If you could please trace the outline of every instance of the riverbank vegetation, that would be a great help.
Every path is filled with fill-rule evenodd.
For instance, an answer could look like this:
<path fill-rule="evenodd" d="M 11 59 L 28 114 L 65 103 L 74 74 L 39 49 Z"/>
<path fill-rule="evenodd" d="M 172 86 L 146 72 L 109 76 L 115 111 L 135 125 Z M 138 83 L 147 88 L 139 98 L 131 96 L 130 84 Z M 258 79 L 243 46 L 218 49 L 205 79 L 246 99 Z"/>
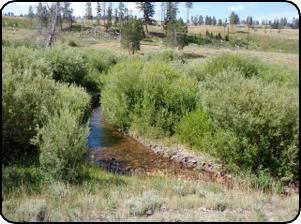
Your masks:
<path fill-rule="evenodd" d="M 223 159 L 227 168 L 234 171 L 245 170 L 252 170 L 256 172 L 261 169 L 272 176 L 284 181 L 298 181 L 299 175 L 298 169 L 299 163 L 298 153 L 299 149 L 299 75 L 297 70 L 262 62 L 255 58 L 240 55 L 224 54 L 208 60 L 199 60 L 186 62 L 176 57 L 171 63 L 167 63 L 168 57 L 162 62 L 159 52 L 157 61 L 155 55 L 146 55 L 148 63 L 142 58 L 130 58 L 120 63 L 109 71 L 106 77 L 101 100 L 104 115 L 108 121 L 118 125 L 123 132 L 137 131 L 141 134 L 150 136 L 154 138 L 177 136 L 184 143 L 198 146 L 200 150 L 214 155 Z"/>
<path fill-rule="evenodd" d="M 83 49 L 60 45 L 44 49 L 32 42 L 2 40 L 2 210 L 5 217 L 12 221 L 122 221 L 126 220 L 187 221 L 285 221 L 293 219 L 298 211 L 298 194 L 290 194 L 283 198 L 279 193 L 284 191 L 285 185 L 299 181 L 299 70 L 271 63 L 267 63 L 246 55 L 225 54 L 209 59 L 186 59 L 181 52 L 169 50 L 128 56 L 105 49 Z M 88 123 L 94 91 L 100 91 L 103 114 L 107 121 L 115 124 L 125 133 L 137 132 L 154 139 L 170 138 L 221 159 L 224 169 L 238 176 L 243 173 L 246 177 L 231 188 L 215 183 L 204 184 L 196 181 L 186 181 L 163 177 L 143 178 L 113 175 L 85 161 L 86 139 L 89 133 Z"/>

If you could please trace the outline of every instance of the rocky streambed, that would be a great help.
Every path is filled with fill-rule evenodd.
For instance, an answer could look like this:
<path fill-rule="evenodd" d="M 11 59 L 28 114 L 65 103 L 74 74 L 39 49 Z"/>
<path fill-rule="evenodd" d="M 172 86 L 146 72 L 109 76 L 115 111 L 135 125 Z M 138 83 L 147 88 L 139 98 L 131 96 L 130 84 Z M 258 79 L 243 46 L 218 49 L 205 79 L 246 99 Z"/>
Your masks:
<path fill-rule="evenodd" d="M 145 176 L 153 176 L 160 175 L 167 176 L 174 175 L 181 179 L 191 179 L 206 182 L 216 181 L 221 182 L 228 181 L 230 177 L 224 174 L 221 170 L 221 166 L 207 161 L 203 161 L 197 156 L 180 145 L 171 147 L 167 147 L 162 144 L 156 144 L 152 141 L 143 137 L 124 135 L 121 132 L 117 131 L 117 127 L 108 124 L 101 119 L 101 108 L 99 107 L 93 110 L 90 122 L 91 131 L 87 141 L 89 147 L 88 158 L 93 161 L 98 165 L 108 170 L 122 175 L 127 174 L 135 174 Z"/>

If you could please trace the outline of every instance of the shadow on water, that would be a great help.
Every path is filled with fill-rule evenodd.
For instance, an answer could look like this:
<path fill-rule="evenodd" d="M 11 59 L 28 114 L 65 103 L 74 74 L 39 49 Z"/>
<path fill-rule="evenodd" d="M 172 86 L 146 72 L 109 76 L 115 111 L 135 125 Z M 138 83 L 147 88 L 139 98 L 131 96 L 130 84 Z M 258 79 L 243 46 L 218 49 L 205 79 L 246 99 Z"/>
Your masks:
<path fill-rule="evenodd" d="M 89 148 L 88 155 L 89 160 L 95 162 L 97 166 L 101 166 L 106 170 L 123 175 L 126 174 L 132 174 L 142 176 L 148 176 L 146 175 L 154 176 L 156 175 L 173 176 L 180 178 L 199 180 L 205 182 L 209 182 L 214 179 L 213 173 L 202 170 L 195 170 L 187 168 L 183 168 L 181 163 L 175 163 L 169 159 L 156 154 L 152 151 L 132 138 L 121 133 L 113 126 L 108 124 L 101 119 L 101 107 L 98 107 L 93 110 L 91 119 L 90 120 L 90 125 L 91 131 L 87 140 Z"/>

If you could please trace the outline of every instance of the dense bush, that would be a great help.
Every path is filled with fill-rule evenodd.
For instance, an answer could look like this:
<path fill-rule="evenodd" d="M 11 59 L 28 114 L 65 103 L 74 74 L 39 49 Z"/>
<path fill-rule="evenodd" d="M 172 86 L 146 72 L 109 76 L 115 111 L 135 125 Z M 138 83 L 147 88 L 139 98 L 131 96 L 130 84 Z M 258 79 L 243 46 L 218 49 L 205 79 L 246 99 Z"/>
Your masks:
<path fill-rule="evenodd" d="M 155 51 L 151 50 L 153 51 L 148 51 L 143 55 L 142 60 L 145 61 L 150 61 L 155 60 L 169 62 L 178 60 L 184 63 L 185 62 L 186 62 L 184 55 L 182 52 L 180 52 L 173 50 Z"/>
<path fill-rule="evenodd" d="M 291 85 L 293 87 L 299 87 L 299 71 L 296 69 L 288 67 L 286 65 L 264 62 L 260 59 L 256 57 L 252 57 L 248 55 L 224 53 L 220 55 L 213 58 L 207 59 L 198 59 L 192 60 L 187 63 L 183 69 L 185 71 L 191 76 L 195 77 L 200 81 L 204 79 L 208 75 L 214 76 L 223 71 L 229 67 L 237 69 L 246 77 L 249 78 L 255 76 L 257 76 L 261 78 L 263 82 L 268 83 L 278 83 L 280 86 L 286 83 Z"/>
<path fill-rule="evenodd" d="M 53 114 L 64 105 L 75 111 L 78 110 L 82 111 L 85 116 L 86 121 L 89 110 L 90 97 L 83 89 L 72 85 L 70 87 L 66 84 L 58 83 L 46 76 L 46 77 L 36 70 L 30 69 L 13 69 L 11 64 L 3 62 L 2 73 L 2 158 L 7 159 L 26 151 L 31 148 L 30 141 L 36 134 L 36 127 L 38 126 L 42 127 Z"/>
<path fill-rule="evenodd" d="M 115 65 L 116 64 L 124 58 L 127 58 L 121 54 L 111 50 L 103 49 L 93 50 L 95 49 L 89 49 L 85 51 L 86 59 L 85 59 L 88 70 L 88 75 L 84 77 L 83 82 L 82 80 L 82 85 L 88 89 L 88 90 L 96 92 L 100 90 L 102 85 L 101 78 L 101 76 L 106 74 L 111 66 Z"/>
<path fill-rule="evenodd" d="M 123 55 L 114 51 L 106 49 L 96 49 L 98 50 L 93 49 L 89 49 L 85 51 L 87 67 L 92 70 L 95 69 L 99 72 L 102 73 L 102 72 L 107 73 L 108 70 L 111 66 L 116 64 L 124 58 L 127 57 Z"/>
<path fill-rule="evenodd" d="M 261 165 L 266 168 L 274 175 L 283 177 L 283 180 L 298 179 L 299 157 L 299 93 L 298 89 L 292 89 L 287 86 L 280 87 L 275 84 L 265 85 L 257 78 L 246 79 L 241 73 L 229 70 L 221 73 L 214 77 L 207 77 L 204 81 L 200 83 L 200 102 L 205 113 L 207 113 L 212 124 L 216 131 L 213 138 L 208 138 L 207 150 L 217 156 L 222 158 L 231 165 L 243 168 L 250 168 L 255 169 Z"/>
<path fill-rule="evenodd" d="M 299 87 L 299 73 L 298 69 L 292 68 L 287 66 L 283 64 L 267 63 L 263 63 L 263 68 L 258 71 L 258 77 L 259 77 L 266 83 L 277 83 L 281 85 L 286 84 L 288 84 L 293 87 Z"/>
<path fill-rule="evenodd" d="M 14 47 L 6 47 L 2 46 L 2 71 L 6 70 L 7 69 L 12 71 L 13 74 L 17 69 L 19 73 L 27 69 L 30 69 L 34 76 L 39 73 L 43 75 L 44 76 L 52 76 L 52 71 L 49 62 L 45 57 L 41 57 L 40 55 L 40 51 L 31 49 L 21 45 L 20 46 Z"/>
<path fill-rule="evenodd" d="M 40 148 L 40 164 L 41 168 L 54 175 L 56 178 L 68 180 L 72 180 L 78 176 L 84 161 L 84 154 L 87 149 L 86 142 L 89 132 L 88 122 L 83 126 L 81 121 L 82 111 L 80 110 L 71 111 L 68 106 L 64 106 L 63 108 L 48 120 L 47 124 L 38 131 L 38 134 L 33 141 Z"/>
<path fill-rule="evenodd" d="M 262 68 L 262 64 L 259 58 L 247 56 L 246 55 L 238 54 L 236 54 L 224 53 L 220 55 L 210 59 L 203 66 L 203 71 L 201 71 L 205 74 L 209 74 L 213 76 L 217 75 L 220 71 L 221 72 L 229 67 L 235 68 L 239 69 L 244 76 L 249 78 L 255 75 L 258 75 L 258 71 Z"/>
<path fill-rule="evenodd" d="M 44 51 L 40 52 L 42 58 L 44 54 L 44 56 L 47 61 L 49 61 L 51 69 L 53 73 L 53 78 L 58 81 L 61 81 L 71 83 L 81 84 L 83 79 L 87 74 L 88 72 L 85 61 L 85 54 L 80 51 L 76 49 L 73 49 L 61 46 L 54 46 L 56 47 L 49 48 Z"/>
<path fill-rule="evenodd" d="M 68 45 L 72 47 L 76 47 L 77 45 L 75 41 L 71 40 L 68 42 Z"/>
<path fill-rule="evenodd" d="M 106 78 L 101 100 L 103 108 L 103 114 L 109 121 L 118 125 L 123 131 L 127 131 L 133 125 L 145 131 L 153 128 L 159 134 L 169 134 L 173 132 L 173 127 L 182 117 L 186 112 L 195 108 L 195 100 L 197 88 L 195 80 L 175 70 L 169 65 L 161 61 L 143 62 L 135 57 L 118 64 L 110 70 Z"/>
<path fill-rule="evenodd" d="M 13 156 L 14 151 L 26 150 L 29 146 L 29 141 L 36 133 L 35 129 L 37 125 L 42 125 L 44 119 L 45 121 L 49 113 L 53 113 L 54 109 L 53 105 L 56 99 L 56 93 L 57 87 L 54 81 L 43 77 L 41 75 L 33 76 L 31 70 L 26 70 L 22 73 L 18 71 L 13 72 L 7 68 L 2 71 L 2 157 Z"/>
<path fill-rule="evenodd" d="M 199 106 L 196 110 L 186 114 L 178 124 L 176 127 L 176 134 L 181 141 L 189 145 L 194 145 L 200 147 L 201 149 L 203 148 L 205 144 L 204 142 L 208 141 L 208 136 L 209 138 L 213 130 L 213 128 L 211 124 L 208 119 L 208 116 Z"/>

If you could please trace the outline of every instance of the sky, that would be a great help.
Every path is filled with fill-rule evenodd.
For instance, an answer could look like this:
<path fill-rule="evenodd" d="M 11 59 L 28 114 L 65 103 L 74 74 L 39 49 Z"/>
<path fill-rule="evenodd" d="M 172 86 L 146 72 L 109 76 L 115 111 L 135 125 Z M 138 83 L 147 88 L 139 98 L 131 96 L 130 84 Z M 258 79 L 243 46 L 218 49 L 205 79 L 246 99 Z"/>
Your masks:
<path fill-rule="evenodd" d="M 256 20 L 260 22 L 264 19 L 272 20 L 276 18 L 286 17 L 289 21 L 294 17 L 299 17 L 298 11 L 294 5 L 290 3 L 286 2 L 193 2 L 193 9 L 190 10 L 189 17 L 199 15 L 205 16 L 206 15 L 211 16 L 215 16 L 218 20 L 219 18 L 223 19 L 226 17 L 228 18 L 232 11 L 238 14 L 240 20 L 245 19 L 249 16 L 251 16 Z M 35 13 L 37 2 L 13 2 L 4 7 L 2 11 L 3 13 L 12 12 L 16 15 L 23 14 L 27 14 L 29 6 L 32 5 Z M 72 7 L 74 11 L 75 16 L 82 16 L 82 7 L 85 2 L 72 2 Z M 180 11 L 177 18 L 182 17 L 185 21 L 187 12 L 184 2 L 179 2 L 178 6 Z M 127 3 L 129 10 L 132 10 L 132 14 L 141 17 L 142 13 L 137 10 L 134 2 L 129 2 Z M 161 15 L 160 8 L 160 2 L 156 2 L 155 14 L 154 19 L 159 20 Z M 96 2 L 92 2 L 92 12 L 94 16 L 95 14 Z M 119 2 L 113 2 L 113 8 L 118 7 Z M 300 8 L 300 3 L 297 3 L 297 0 L 292 0 L 297 4 Z"/>

